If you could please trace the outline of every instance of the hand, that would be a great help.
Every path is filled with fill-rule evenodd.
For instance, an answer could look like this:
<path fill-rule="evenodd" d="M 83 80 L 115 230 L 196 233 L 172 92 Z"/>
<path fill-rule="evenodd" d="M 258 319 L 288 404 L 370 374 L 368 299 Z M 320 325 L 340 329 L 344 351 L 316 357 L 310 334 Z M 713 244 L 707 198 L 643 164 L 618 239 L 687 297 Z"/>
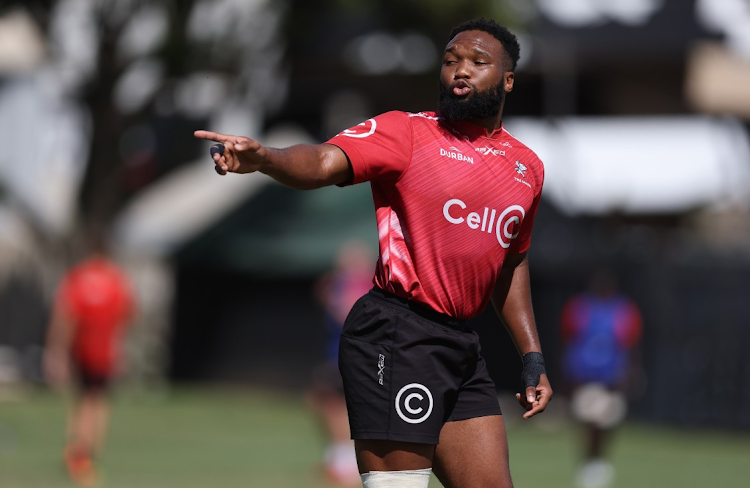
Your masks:
<path fill-rule="evenodd" d="M 266 153 L 266 149 L 256 141 L 247 137 L 229 135 L 203 130 L 199 130 L 194 132 L 195 137 L 221 143 L 225 146 L 223 153 L 216 152 L 212 157 L 215 163 L 217 173 L 224 175 L 229 172 L 238 173 L 251 173 L 259 170 L 265 158 Z"/>
<path fill-rule="evenodd" d="M 553 393 L 548 379 L 546 374 L 541 373 L 539 383 L 536 387 L 530 386 L 526 388 L 524 397 L 519 392 L 515 395 L 520 404 L 526 411 L 522 418 L 527 419 L 533 416 L 544 411 L 551 398 Z"/>

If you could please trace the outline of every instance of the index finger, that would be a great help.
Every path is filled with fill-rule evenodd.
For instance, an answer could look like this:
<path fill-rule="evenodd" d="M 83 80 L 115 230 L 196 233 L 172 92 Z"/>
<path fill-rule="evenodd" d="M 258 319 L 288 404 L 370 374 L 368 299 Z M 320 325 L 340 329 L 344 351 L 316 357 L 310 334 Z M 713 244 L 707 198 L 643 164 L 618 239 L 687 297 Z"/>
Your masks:
<path fill-rule="evenodd" d="M 234 136 L 228 135 L 210 131 L 202 130 L 198 130 L 194 132 L 194 136 L 197 138 L 210 140 L 218 142 L 233 142 L 237 138 Z"/>

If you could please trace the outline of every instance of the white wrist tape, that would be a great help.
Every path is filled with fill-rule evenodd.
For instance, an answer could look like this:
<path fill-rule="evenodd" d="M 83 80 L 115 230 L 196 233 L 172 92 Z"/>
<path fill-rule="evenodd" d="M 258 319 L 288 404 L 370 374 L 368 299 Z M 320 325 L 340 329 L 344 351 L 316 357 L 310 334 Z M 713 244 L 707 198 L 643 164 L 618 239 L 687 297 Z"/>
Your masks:
<path fill-rule="evenodd" d="M 386 471 L 372 471 L 361 475 L 363 483 L 363 488 L 427 488 L 429 483 L 431 472 L 431 468 L 416 470 Z"/>

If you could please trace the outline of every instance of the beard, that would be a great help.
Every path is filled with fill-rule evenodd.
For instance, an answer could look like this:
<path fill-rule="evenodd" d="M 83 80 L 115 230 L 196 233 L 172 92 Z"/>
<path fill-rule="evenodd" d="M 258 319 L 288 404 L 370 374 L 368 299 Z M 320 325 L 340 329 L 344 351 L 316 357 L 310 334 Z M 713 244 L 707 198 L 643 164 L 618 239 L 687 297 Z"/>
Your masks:
<path fill-rule="evenodd" d="M 472 95 L 466 98 L 459 98 L 452 94 L 451 90 L 440 83 L 440 88 L 438 106 L 438 111 L 449 120 L 464 121 L 475 119 L 483 119 L 495 117 L 502 107 L 505 96 L 505 92 L 501 83 L 485 91 L 477 91 Z"/>

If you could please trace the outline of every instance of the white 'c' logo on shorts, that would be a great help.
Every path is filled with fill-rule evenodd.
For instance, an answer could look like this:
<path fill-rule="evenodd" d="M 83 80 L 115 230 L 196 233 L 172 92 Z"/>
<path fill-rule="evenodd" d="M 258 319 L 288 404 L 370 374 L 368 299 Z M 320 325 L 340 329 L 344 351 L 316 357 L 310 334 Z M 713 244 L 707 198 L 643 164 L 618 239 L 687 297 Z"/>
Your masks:
<path fill-rule="evenodd" d="M 433 398 L 428 388 L 418 383 L 411 383 L 401 388 L 395 398 L 395 405 L 396 411 L 400 418 L 408 423 L 415 424 L 423 422 L 430 416 L 433 408 Z M 425 393 L 428 404 L 426 410 L 419 404 L 425 402 L 425 397 L 420 392 Z M 401 397 L 407 393 L 403 401 L 403 408 L 410 416 L 405 415 L 401 407 Z"/>

